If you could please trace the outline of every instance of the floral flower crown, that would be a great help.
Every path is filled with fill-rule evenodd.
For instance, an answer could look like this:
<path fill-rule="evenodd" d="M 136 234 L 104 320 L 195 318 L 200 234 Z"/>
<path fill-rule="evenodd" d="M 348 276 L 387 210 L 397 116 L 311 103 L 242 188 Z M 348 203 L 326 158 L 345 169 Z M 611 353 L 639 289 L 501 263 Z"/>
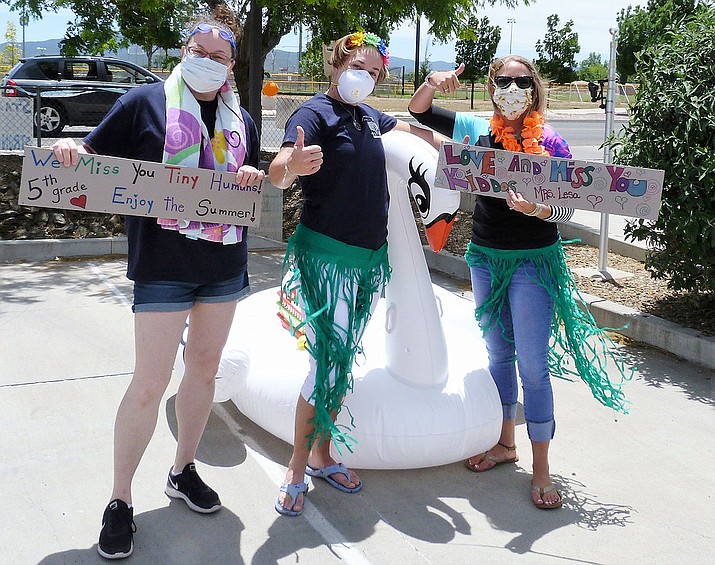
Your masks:
<path fill-rule="evenodd" d="M 375 47 L 380 53 L 385 67 L 389 67 L 389 53 L 385 41 L 375 34 L 370 32 L 355 32 L 349 36 L 346 42 L 346 48 L 351 49 L 355 47 L 359 47 L 363 45 L 367 45 Z"/>

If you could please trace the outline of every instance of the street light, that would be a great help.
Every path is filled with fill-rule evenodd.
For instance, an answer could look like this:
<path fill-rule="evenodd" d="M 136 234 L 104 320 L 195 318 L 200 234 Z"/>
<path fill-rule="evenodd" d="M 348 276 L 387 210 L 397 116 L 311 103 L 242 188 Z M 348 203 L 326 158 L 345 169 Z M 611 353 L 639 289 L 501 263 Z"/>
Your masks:
<path fill-rule="evenodd" d="M 517 21 L 513 18 L 509 18 L 507 21 L 508 24 L 510 24 L 510 31 L 509 50 L 509 54 L 513 53 L 512 52 L 512 46 L 513 30 L 513 26 L 516 22 Z"/>

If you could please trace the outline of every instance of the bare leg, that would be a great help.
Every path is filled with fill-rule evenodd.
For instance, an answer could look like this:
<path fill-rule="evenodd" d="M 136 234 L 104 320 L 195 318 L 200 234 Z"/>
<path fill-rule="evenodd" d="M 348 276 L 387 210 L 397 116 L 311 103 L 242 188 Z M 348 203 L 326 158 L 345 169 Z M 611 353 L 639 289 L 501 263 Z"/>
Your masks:
<path fill-rule="evenodd" d="M 548 457 L 548 453 L 550 442 L 540 442 L 532 441 L 533 461 L 533 472 L 532 485 L 543 488 L 550 483 L 550 475 Z M 544 493 L 543 498 L 539 496 L 539 493 L 532 491 L 532 497 L 534 502 L 539 503 L 554 504 L 558 502 L 560 497 L 557 491 L 554 490 L 549 492 Z"/>
<path fill-rule="evenodd" d="M 314 428 L 310 421 L 315 417 L 315 408 L 304 399 L 300 394 L 297 402 L 294 429 L 294 446 L 284 482 L 288 484 L 299 484 L 305 481 L 305 468 L 308 462 L 310 450 L 307 444 L 307 438 L 312 435 Z M 287 493 L 281 492 L 279 498 L 280 504 L 287 508 L 298 512 L 303 509 L 304 497 L 302 493 L 297 496 L 294 502 Z"/>
<path fill-rule="evenodd" d="M 515 446 L 515 420 L 511 420 L 503 420 L 502 428 L 500 438 L 498 443 L 486 452 L 472 456 L 466 462 L 468 467 L 475 471 L 480 472 L 486 471 L 499 464 L 486 457 L 490 456 L 500 462 L 509 462 L 517 460 L 515 451 L 506 448 Z"/>
<path fill-rule="evenodd" d="M 136 470 L 155 429 L 158 415 L 159 404 L 171 378 L 171 372 L 188 311 L 163 313 L 147 312 L 135 314 L 135 368 L 132 380 L 120 404 L 115 421 L 114 438 L 114 484 L 111 500 L 118 498 L 131 505 L 131 483 Z"/>
<path fill-rule="evenodd" d="M 193 461 L 210 413 L 214 398 L 215 380 L 222 351 L 226 343 L 236 307 L 236 301 L 228 303 L 196 303 L 190 312 L 189 331 L 185 355 L 185 371 L 176 398 L 176 411 L 178 427 L 178 442 L 174 465 L 175 472 L 181 472 L 185 465 Z"/>

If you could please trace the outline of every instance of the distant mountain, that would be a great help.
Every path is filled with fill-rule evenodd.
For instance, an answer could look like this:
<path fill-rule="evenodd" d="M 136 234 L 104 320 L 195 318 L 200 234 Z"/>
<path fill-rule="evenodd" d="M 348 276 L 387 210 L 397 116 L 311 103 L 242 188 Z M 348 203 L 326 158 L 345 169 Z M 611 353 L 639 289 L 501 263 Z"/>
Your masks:
<path fill-rule="evenodd" d="M 294 73 L 298 71 L 298 53 L 274 49 L 266 58 L 264 69 L 267 73 Z M 59 53 L 59 45 L 61 38 L 42 41 L 25 41 L 25 56 L 29 57 L 39 55 L 53 55 Z M 115 53 L 107 52 L 106 54 L 122 59 L 131 61 L 143 66 L 147 66 L 146 57 L 139 47 L 133 46 L 128 49 L 122 48 Z M 414 60 L 392 56 L 390 60 L 391 74 L 399 74 L 403 66 L 405 74 L 414 73 Z M 430 61 L 431 70 L 449 70 L 454 69 L 456 65 L 452 62 L 438 61 Z M 179 56 L 180 50 L 169 50 L 169 55 Z M 2 42 L 0 48 L 1 52 L 6 44 Z"/>

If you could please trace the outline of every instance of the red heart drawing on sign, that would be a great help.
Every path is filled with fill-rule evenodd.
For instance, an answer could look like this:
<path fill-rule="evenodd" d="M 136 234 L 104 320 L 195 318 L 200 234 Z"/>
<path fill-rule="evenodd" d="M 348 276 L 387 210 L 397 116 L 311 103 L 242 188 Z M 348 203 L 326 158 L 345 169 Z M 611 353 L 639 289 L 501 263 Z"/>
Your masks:
<path fill-rule="evenodd" d="M 87 197 L 84 193 L 78 197 L 74 197 L 70 199 L 70 204 L 74 206 L 79 207 L 84 209 L 86 207 Z"/>

